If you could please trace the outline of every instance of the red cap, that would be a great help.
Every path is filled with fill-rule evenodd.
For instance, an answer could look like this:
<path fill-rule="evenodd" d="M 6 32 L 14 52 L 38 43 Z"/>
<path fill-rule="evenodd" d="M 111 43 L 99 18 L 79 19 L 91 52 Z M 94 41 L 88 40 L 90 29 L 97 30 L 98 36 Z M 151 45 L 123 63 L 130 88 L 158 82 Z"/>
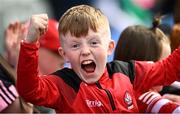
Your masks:
<path fill-rule="evenodd" d="M 40 42 L 40 46 L 48 49 L 54 52 L 58 53 L 58 49 L 60 46 L 60 42 L 58 30 L 58 23 L 57 21 L 53 19 L 49 19 L 48 24 L 48 29 L 46 33 L 42 36 L 41 37 L 39 41 Z"/>

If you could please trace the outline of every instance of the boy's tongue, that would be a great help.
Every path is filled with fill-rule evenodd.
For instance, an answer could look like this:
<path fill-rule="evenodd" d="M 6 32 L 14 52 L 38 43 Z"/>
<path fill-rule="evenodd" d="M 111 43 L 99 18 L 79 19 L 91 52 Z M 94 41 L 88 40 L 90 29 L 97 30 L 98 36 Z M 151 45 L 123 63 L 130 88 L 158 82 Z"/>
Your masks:
<path fill-rule="evenodd" d="M 91 65 L 86 65 L 84 68 L 84 69 L 87 73 L 91 73 L 94 72 L 95 68 Z"/>
<path fill-rule="evenodd" d="M 95 68 L 95 64 L 96 63 L 92 62 L 88 64 L 84 64 L 83 63 L 82 68 L 85 72 L 90 73 L 94 72 Z"/>

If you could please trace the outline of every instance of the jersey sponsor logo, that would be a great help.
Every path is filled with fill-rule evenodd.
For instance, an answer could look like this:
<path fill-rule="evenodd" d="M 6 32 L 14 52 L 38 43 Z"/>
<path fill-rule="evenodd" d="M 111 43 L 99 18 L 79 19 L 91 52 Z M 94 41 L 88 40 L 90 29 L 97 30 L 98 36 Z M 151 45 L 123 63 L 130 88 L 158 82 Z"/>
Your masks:
<path fill-rule="evenodd" d="M 85 100 L 88 107 L 100 107 L 104 105 L 100 102 L 102 101 L 96 100 Z"/>
<path fill-rule="evenodd" d="M 126 103 L 127 107 L 129 110 L 133 108 L 134 106 L 133 105 L 132 98 L 128 91 L 126 91 L 124 97 L 124 102 Z"/>

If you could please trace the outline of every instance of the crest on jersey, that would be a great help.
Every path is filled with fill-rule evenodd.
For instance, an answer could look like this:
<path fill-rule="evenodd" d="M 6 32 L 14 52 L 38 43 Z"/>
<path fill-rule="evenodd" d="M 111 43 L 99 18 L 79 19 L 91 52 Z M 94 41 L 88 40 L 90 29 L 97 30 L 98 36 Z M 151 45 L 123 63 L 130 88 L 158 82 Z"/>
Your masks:
<path fill-rule="evenodd" d="M 131 96 L 128 91 L 126 91 L 124 97 L 124 101 L 127 106 L 127 107 L 129 110 L 133 108 L 133 101 Z"/>

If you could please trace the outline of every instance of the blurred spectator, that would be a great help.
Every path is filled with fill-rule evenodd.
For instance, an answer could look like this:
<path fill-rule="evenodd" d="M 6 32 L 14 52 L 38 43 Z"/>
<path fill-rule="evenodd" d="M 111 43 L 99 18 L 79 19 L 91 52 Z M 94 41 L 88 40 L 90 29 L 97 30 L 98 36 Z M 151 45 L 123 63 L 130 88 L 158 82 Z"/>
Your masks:
<path fill-rule="evenodd" d="M 165 19 L 163 19 L 167 22 L 163 22 L 167 25 L 170 26 L 171 32 L 169 33 L 168 34 L 171 41 L 171 50 L 174 51 L 180 44 L 180 40 L 179 35 L 180 37 L 180 12 L 179 14 L 180 6 L 180 1 L 178 0 L 157 0 L 156 3 L 155 7 L 153 9 L 155 13 L 159 13 L 165 17 Z M 177 94 L 180 95 L 180 94 L 179 90 L 174 89 L 178 87 L 180 89 L 179 85 L 180 85 L 179 83 L 174 83 L 172 84 L 175 88 L 164 87 L 162 92 L 161 92 L 162 94 L 167 93 Z M 171 99 L 174 97 L 170 96 L 169 96 Z M 168 96 L 167 94 L 166 97 L 168 97 Z"/>
<path fill-rule="evenodd" d="M 5 39 L 4 48 L 5 48 L 4 55 L 6 60 L 7 58 L 7 60 L 12 67 L 16 69 L 17 65 L 19 50 L 20 46 L 19 48 L 20 41 L 24 38 L 27 33 L 27 31 L 28 23 L 24 22 L 20 23 L 19 21 L 15 21 L 17 22 L 10 23 L 8 27 L 6 29 L 4 35 L 4 41 Z"/>
<path fill-rule="evenodd" d="M 122 33 L 117 44 L 115 51 L 114 59 L 126 61 L 134 59 L 132 60 L 148 61 L 152 61 L 157 62 L 155 61 L 161 60 L 167 57 L 171 52 L 170 42 L 168 37 L 159 29 L 156 27 L 159 25 L 160 21 L 159 19 L 155 19 L 155 20 L 153 23 L 153 28 L 149 28 L 142 26 L 138 25 L 134 26 L 130 26 L 125 29 Z M 158 86 L 151 89 L 157 89 L 155 90 L 161 91 L 162 87 Z M 176 88 L 177 91 L 180 91 L 178 90 L 180 89 Z M 175 82 L 175 83 L 179 83 L 180 82 Z M 171 85 L 174 85 L 174 82 L 173 84 Z"/>
<path fill-rule="evenodd" d="M 15 85 L 15 78 L 16 80 L 15 74 L 16 74 L 14 70 L 0 54 L 0 112 L 3 113 L 30 113 L 36 112 L 38 111 L 33 110 L 33 105 L 29 103 L 24 102 L 20 96 L 19 98 L 19 96 L 16 89 L 14 83 Z"/>
<path fill-rule="evenodd" d="M 131 26 L 125 29 L 118 41 L 115 51 L 114 59 L 123 60 L 125 61 L 133 59 L 135 60 L 146 61 L 157 61 L 166 57 L 171 53 L 170 43 L 169 40 L 161 30 L 157 28 L 149 28 L 142 26 L 139 25 L 135 26 Z"/>
<path fill-rule="evenodd" d="M 9 69 L 11 69 L 14 70 L 10 72 L 14 72 L 13 78 L 13 82 L 16 83 L 16 72 L 15 74 L 16 70 L 17 64 L 19 52 L 19 47 L 20 41 L 24 38 L 27 33 L 27 29 L 28 23 L 24 22 L 21 23 L 17 21 L 13 23 L 10 23 L 9 25 L 5 31 L 4 37 L 5 43 L 4 45 L 5 49 L 4 56 L 8 63 L 11 67 L 6 68 Z M 26 110 L 26 106 L 29 111 L 31 108 L 31 113 L 34 112 L 40 112 L 34 108 L 32 104 L 24 102 L 20 97 L 20 99 L 16 98 L 18 99 L 14 101 L 17 101 L 16 105 L 18 106 L 19 104 L 21 107 L 21 104 L 23 109 L 24 105 Z M 7 77 L 5 82 L 4 81 L 3 79 L 3 83 L 5 83 L 6 81 L 11 82 L 7 76 L 8 75 L 3 75 Z M 15 112 L 15 110 L 14 109 L 10 109 L 11 112 Z M 16 88 L 15 91 L 17 91 Z"/>
<path fill-rule="evenodd" d="M 56 20 L 50 19 L 48 23 L 48 29 L 47 33 L 43 35 L 40 39 L 40 47 L 39 54 L 40 52 L 39 59 L 40 59 L 39 63 L 39 67 L 40 71 L 39 74 L 49 74 L 56 70 L 60 69 L 64 67 L 64 62 L 63 58 L 59 55 L 58 50 L 59 46 L 60 48 L 60 43 L 58 31 L 57 32 L 58 27 L 58 23 Z M 5 47 L 6 51 L 5 52 L 5 56 L 10 64 L 16 69 L 19 52 L 19 45 L 21 40 L 24 39 L 25 35 L 27 34 L 28 26 L 29 22 L 27 21 L 25 22 L 19 22 L 11 23 L 6 30 L 5 35 Z M 52 113 L 48 108 L 47 110 L 44 108 L 40 108 L 38 109 L 42 111 L 40 112 L 46 113 L 50 111 Z"/>
<path fill-rule="evenodd" d="M 175 82 L 170 85 L 172 86 L 164 86 L 162 91 L 160 92 L 162 95 L 170 93 L 169 94 L 171 99 L 174 97 L 171 97 L 176 95 L 170 95 L 173 94 L 180 95 L 180 90 L 179 92 L 180 88 L 180 82 L 175 81 Z M 180 33 L 177 32 L 179 31 L 176 23 L 174 27 L 173 28 L 173 29 L 167 24 L 164 23 L 164 24 L 159 25 L 158 28 L 160 28 L 166 35 L 170 40 L 170 37 L 173 38 L 171 37 L 178 38 L 177 35 L 180 34 Z M 177 39 L 173 39 L 175 40 L 174 45 L 176 42 L 178 46 L 178 39 L 176 40 Z M 167 97 L 169 96 L 167 95 L 166 95 Z"/>

